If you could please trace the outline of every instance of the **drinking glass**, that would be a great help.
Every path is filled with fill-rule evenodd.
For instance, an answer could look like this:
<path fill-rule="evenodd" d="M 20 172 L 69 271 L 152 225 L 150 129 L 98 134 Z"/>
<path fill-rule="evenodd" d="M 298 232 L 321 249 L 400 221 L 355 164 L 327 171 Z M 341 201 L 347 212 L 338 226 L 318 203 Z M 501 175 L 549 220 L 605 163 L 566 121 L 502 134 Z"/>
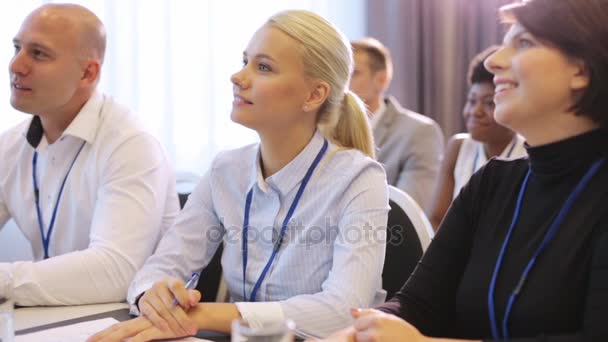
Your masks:
<path fill-rule="evenodd" d="M 13 315 L 14 304 L 12 298 L 12 277 L 10 273 L 0 271 L 0 289 L 7 289 L 7 292 L 4 297 L 0 296 L 0 342 L 14 342 L 14 313 Z"/>

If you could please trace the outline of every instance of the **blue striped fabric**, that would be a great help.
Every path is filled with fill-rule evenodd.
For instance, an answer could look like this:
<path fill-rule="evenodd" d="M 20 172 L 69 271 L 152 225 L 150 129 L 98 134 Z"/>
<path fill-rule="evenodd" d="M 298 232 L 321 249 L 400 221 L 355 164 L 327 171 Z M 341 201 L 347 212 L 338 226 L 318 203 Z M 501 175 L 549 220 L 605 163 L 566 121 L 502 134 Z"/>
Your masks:
<path fill-rule="evenodd" d="M 269 316 L 293 319 L 300 330 L 322 337 L 351 323 L 349 309 L 355 307 L 367 307 L 380 303 L 384 298 L 384 292 L 381 288 L 381 275 L 384 259 L 387 215 L 389 210 L 386 178 L 381 165 L 357 151 L 342 149 L 330 143 L 328 151 L 314 173 L 291 220 L 282 246 L 257 295 L 258 302 L 273 302 L 262 306 L 257 302 L 253 312 L 242 313 L 244 317 L 268 315 L 264 309 L 282 311 Z M 207 173 L 190 196 L 175 224 L 162 239 L 156 252 L 137 275 L 129 291 L 130 302 L 162 277 L 170 275 L 185 279 L 194 271 L 201 270 L 211 259 L 219 243 L 225 242 L 222 263 L 232 301 L 243 302 L 243 285 L 248 296 L 270 256 L 282 222 L 297 192 L 301 180 L 323 144 L 323 137 L 318 131 L 301 153 L 286 166 L 268 178 L 263 179 L 259 163 L 259 144 L 252 145 L 218 155 Z M 242 227 L 246 194 L 253 186 L 253 199 L 250 212 L 248 259 L 245 284 L 242 275 Z"/>

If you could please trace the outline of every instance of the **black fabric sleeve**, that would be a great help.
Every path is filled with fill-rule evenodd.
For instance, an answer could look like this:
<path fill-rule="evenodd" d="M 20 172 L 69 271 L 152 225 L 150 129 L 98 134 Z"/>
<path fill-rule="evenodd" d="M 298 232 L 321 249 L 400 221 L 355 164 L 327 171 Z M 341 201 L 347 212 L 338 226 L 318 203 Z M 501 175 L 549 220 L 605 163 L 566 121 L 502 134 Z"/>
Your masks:
<path fill-rule="evenodd" d="M 484 171 L 480 171 L 474 175 L 469 184 L 464 187 L 449 209 L 435 237 L 421 260 L 408 280 L 397 294 L 389 301 L 381 305 L 376 309 L 398 316 L 414 325 L 424 334 L 428 336 L 447 336 L 450 330 L 449 326 L 453 311 L 455 298 L 461 277 L 467 264 L 473 239 L 473 233 L 475 204 L 478 199 L 475 190 L 481 185 Z"/>
<path fill-rule="evenodd" d="M 585 317 L 583 322 L 585 341 L 608 341 L 608 325 L 606 321 L 608 317 L 608 230 L 605 228 L 599 237 L 594 236 L 594 247 L 591 272 L 586 302 Z"/>

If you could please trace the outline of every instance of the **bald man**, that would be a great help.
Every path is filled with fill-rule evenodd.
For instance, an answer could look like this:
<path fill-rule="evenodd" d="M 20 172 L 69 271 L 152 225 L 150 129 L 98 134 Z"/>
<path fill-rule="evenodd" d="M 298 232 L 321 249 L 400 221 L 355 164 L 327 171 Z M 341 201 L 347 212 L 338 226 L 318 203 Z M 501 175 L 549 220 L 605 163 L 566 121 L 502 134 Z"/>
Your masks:
<path fill-rule="evenodd" d="M 12 217 L 30 242 L 35 261 L 30 262 L 0 263 L 0 277 L 12 277 L 12 284 L 0 288 L 0 298 L 11 296 L 18 305 L 67 305 L 124 301 L 128 287 L 135 273 L 153 251 L 161 234 L 171 223 L 179 210 L 174 176 L 164 151 L 159 142 L 144 130 L 128 110 L 97 90 L 105 51 L 105 31 L 102 23 L 92 12 L 81 6 L 50 4 L 34 10 L 25 20 L 14 38 L 14 55 L 9 65 L 11 92 L 10 102 L 13 108 L 33 116 L 0 136 L 0 228 Z"/>

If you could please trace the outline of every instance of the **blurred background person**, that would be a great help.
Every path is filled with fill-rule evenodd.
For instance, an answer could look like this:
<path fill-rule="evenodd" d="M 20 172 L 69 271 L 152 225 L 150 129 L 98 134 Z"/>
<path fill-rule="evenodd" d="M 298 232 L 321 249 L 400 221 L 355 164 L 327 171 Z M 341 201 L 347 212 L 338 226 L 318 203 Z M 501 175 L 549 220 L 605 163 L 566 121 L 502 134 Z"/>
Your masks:
<path fill-rule="evenodd" d="M 482 65 L 487 57 L 498 50 L 499 46 L 492 46 L 475 56 L 470 63 L 467 76 L 470 87 L 462 114 L 464 118 L 468 133 L 455 134 L 448 142 L 445 155 L 441 164 L 429 213 L 429 218 L 434 228 L 438 227 L 453 200 L 459 193 L 461 189 L 469 180 L 473 173 L 480 169 L 490 158 L 497 157 L 505 159 L 516 159 L 527 155 L 524 146 L 524 138 L 494 120 L 494 92 L 493 75 Z"/>
<path fill-rule="evenodd" d="M 373 132 L 377 160 L 384 165 L 387 175 L 387 180 L 389 184 L 397 187 L 410 195 L 424 210 L 428 208 L 443 152 L 444 146 L 444 139 L 443 134 L 437 123 L 430 118 L 402 107 L 394 97 L 385 94 L 391 82 L 393 73 L 393 65 L 389 50 L 379 41 L 373 38 L 366 38 L 351 42 L 353 50 L 355 65 L 350 84 L 350 89 L 360 97 L 366 104 Z"/>

